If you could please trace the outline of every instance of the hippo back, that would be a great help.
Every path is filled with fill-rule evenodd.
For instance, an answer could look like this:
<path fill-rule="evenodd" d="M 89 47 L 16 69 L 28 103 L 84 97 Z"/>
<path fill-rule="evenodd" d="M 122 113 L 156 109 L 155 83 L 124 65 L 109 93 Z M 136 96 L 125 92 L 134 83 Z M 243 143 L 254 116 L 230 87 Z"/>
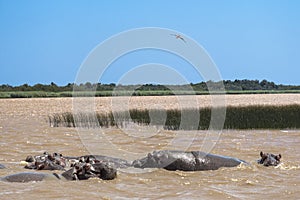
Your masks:
<path fill-rule="evenodd" d="M 163 168 L 169 170 L 195 171 L 202 170 L 215 170 L 221 167 L 233 167 L 237 166 L 242 163 L 246 163 L 247 162 L 235 158 L 217 155 L 207 153 L 199 151 L 187 151 L 165 150 L 160 151 L 154 151 L 153 153 L 149 153 L 146 157 L 133 161 L 132 166 L 139 168 Z"/>
<path fill-rule="evenodd" d="M 244 161 L 236 158 L 231 157 L 218 155 L 214 154 L 209 154 L 202 152 L 198 151 L 194 151 L 191 153 L 195 156 L 197 164 L 195 170 L 216 170 L 222 167 L 235 167 L 243 163 L 248 164 Z"/>
<path fill-rule="evenodd" d="M 12 182 L 19 182 L 21 183 L 35 181 L 40 181 L 44 180 L 47 175 L 48 174 L 40 173 L 25 172 L 19 173 L 6 176 L 0 179 L 3 181 Z"/>

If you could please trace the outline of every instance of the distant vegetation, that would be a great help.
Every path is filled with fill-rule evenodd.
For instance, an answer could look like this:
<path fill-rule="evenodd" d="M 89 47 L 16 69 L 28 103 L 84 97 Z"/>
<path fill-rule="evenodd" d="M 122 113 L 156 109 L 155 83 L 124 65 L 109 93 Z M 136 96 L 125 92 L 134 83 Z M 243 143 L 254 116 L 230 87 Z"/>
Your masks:
<path fill-rule="evenodd" d="M 161 126 L 165 129 L 170 130 L 204 130 L 209 128 L 211 117 L 211 108 L 199 108 L 200 118 L 200 122 L 195 127 L 194 120 L 187 120 L 181 125 L 181 114 L 184 113 L 184 117 L 188 117 L 194 119 L 195 113 L 199 111 L 196 109 L 184 109 L 180 110 L 176 109 L 168 110 L 151 110 L 151 112 L 156 114 L 151 116 L 165 116 L 159 113 L 166 112 L 166 119 L 150 119 L 149 110 L 140 110 L 134 109 L 129 111 L 130 117 L 123 112 L 103 114 L 98 113 L 93 119 L 93 115 L 88 113 L 84 113 L 73 115 L 73 113 L 60 113 L 49 116 L 49 122 L 52 127 L 83 127 L 87 128 L 106 127 L 123 127 L 131 121 L 140 125 L 154 125 Z M 223 129 L 300 129 L 300 105 L 270 106 L 256 105 L 258 106 L 232 107 L 226 107 L 226 116 Z"/>
<path fill-rule="evenodd" d="M 32 86 L 25 84 L 20 86 L 0 85 L 0 98 L 20 98 L 43 97 L 70 97 L 74 95 L 72 90 L 76 90 L 75 96 L 110 96 L 114 95 L 123 96 L 129 95 L 138 96 L 150 96 L 175 95 L 208 94 L 208 84 L 214 91 L 220 91 L 220 82 L 215 82 L 209 81 L 207 82 L 193 83 L 186 85 L 158 85 L 154 84 L 134 85 L 117 85 L 113 83 L 109 84 L 103 84 L 99 83 L 93 84 L 88 82 L 83 84 L 78 85 L 70 83 L 64 86 L 59 86 L 52 82 L 50 85 L 40 84 L 36 84 Z M 232 81 L 228 80 L 223 82 L 227 94 L 267 93 L 300 93 L 300 86 L 276 84 L 265 80 L 260 81 L 256 80 L 238 80 Z M 117 88 L 117 92 L 113 91 Z"/>

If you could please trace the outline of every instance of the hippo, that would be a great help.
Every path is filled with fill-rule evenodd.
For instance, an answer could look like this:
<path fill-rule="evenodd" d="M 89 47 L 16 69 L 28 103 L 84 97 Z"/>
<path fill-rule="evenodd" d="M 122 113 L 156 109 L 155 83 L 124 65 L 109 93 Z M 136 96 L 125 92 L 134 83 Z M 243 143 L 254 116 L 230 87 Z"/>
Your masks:
<path fill-rule="evenodd" d="M 4 165 L 0 164 L 0 169 L 5 169 L 6 167 Z"/>
<path fill-rule="evenodd" d="M 257 160 L 258 164 L 261 164 L 265 166 L 276 166 L 280 163 L 281 155 L 281 154 L 276 155 L 267 153 L 260 152 L 261 159 Z"/>
<path fill-rule="evenodd" d="M 25 168 L 27 169 L 46 170 L 64 170 L 69 167 L 73 167 L 75 163 L 81 162 L 82 163 L 87 162 L 91 164 L 102 163 L 107 163 L 117 168 L 125 168 L 131 166 L 131 164 L 127 161 L 123 159 L 116 158 L 100 155 L 88 155 L 76 157 L 66 156 L 61 155 L 63 154 L 56 153 L 50 154 L 46 152 L 45 151 L 43 155 L 32 156 L 28 156 L 25 160 L 26 164 Z"/>
<path fill-rule="evenodd" d="M 155 151 L 149 154 L 145 158 L 139 159 L 133 161 L 132 166 L 138 168 L 163 168 L 167 170 L 176 170 L 189 171 L 212 170 L 216 170 L 222 167 L 234 167 L 240 165 L 241 163 L 248 164 L 248 163 L 242 160 L 235 158 L 230 157 L 211 154 L 199 151 L 191 151 L 183 152 L 185 151 L 165 150 L 160 151 Z"/>
<path fill-rule="evenodd" d="M 44 173 L 26 172 L 18 173 L 6 176 L 1 178 L 2 181 L 13 182 L 20 182 L 20 183 L 36 181 L 42 181 L 47 179 L 68 180 L 86 180 L 90 178 L 99 178 L 105 180 L 111 180 L 116 178 L 117 176 L 117 170 L 111 166 L 110 166 L 106 163 L 98 163 L 94 164 L 86 163 L 76 163 L 72 168 L 66 171 L 61 174 L 53 173 L 52 174 Z"/>
<path fill-rule="evenodd" d="M 90 178 L 97 177 L 104 180 L 112 180 L 116 178 L 117 176 L 117 169 L 111 166 L 107 163 L 99 163 L 91 164 L 87 162 L 84 163 L 78 162 L 72 168 L 65 172 L 61 174 L 65 179 L 70 180 L 85 180 Z"/>
<path fill-rule="evenodd" d="M 45 151 L 43 155 L 31 156 L 27 156 L 27 158 L 25 160 L 27 163 L 25 167 L 25 168 L 29 169 L 46 170 L 63 170 L 66 165 L 66 161 L 62 154 L 54 153 L 52 155 Z"/>
<path fill-rule="evenodd" d="M 131 163 L 130 163 L 126 160 L 118 158 L 111 157 L 102 155 L 83 155 L 85 156 L 75 157 L 69 157 L 67 156 L 64 158 L 72 162 L 70 163 L 79 162 L 87 162 L 85 161 L 89 160 L 89 162 L 94 164 L 99 163 L 108 163 L 113 166 L 117 168 L 126 168 L 131 166 Z"/>
<path fill-rule="evenodd" d="M 24 182 L 40 181 L 45 180 L 47 178 L 51 178 L 58 179 L 59 176 L 58 175 L 54 173 L 52 174 L 41 173 L 29 172 L 20 172 L 22 173 L 18 173 L 10 175 L 3 177 L 0 180 L 2 181 L 13 182 L 26 183 Z"/>
<path fill-rule="evenodd" d="M 163 168 L 167 170 L 197 171 L 208 170 L 216 170 L 222 167 L 235 167 L 241 164 L 250 165 L 246 161 L 235 158 L 207 153 L 199 151 L 191 151 L 183 152 L 185 151 L 165 150 L 160 151 L 156 151 L 149 153 L 146 157 L 132 161 L 132 166 L 138 168 Z M 280 162 L 281 154 L 277 155 L 266 153 L 260 152 L 261 159 L 257 163 L 266 166 L 277 166 Z"/>

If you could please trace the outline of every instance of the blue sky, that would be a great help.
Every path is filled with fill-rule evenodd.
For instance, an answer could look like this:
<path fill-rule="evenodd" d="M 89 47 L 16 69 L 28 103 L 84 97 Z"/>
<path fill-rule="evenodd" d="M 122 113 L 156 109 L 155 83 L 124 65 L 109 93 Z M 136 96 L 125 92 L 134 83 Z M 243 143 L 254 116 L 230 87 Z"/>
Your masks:
<path fill-rule="evenodd" d="M 20 85 L 26 83 L 32 85 L 38 83 L 48 84 L 52 82 L 62 85 L 75 81 L 79 68 L 85 59 L 96 46 L 111 36 L 130 29 L 146 27 L 159 27 L 176 30 L 192 38 L 204 47 L 218 67 L 222 78 L 226 80 L 245 79 L 267 79 L 276 83 L 300 85 L 300 61 L 299 57 L 300 37 L 300 1 L 254 0 L 230 0 L 190 1 L 162 0 L 143 1 L 139 0 L 98 0 L 80 1 L 76 0 L 32 1 L 0 0 L 0 84 Z M 191 66 L 175 57 L 154 51 L 147 50 L 132 55 L 124 56 L 114 63 L 99 80 L 104 83 L 117 82 L 127 72 L 139 65 L 153 62 L 166 64 L 172 67 L 184 77 L 186 81 L 196 83 L 202 81 L 201 77 L 195 74 Z M 140 72 L 139 76 L 145 76 L 145 80 L 149 81 L 150 72 L 146 70 L 144 74 Z"/>

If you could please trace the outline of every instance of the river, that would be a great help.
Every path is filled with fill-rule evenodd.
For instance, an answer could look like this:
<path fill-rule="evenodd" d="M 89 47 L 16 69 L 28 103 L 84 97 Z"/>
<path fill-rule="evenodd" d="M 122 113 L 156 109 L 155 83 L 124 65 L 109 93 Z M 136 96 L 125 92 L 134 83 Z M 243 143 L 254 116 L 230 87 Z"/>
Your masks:
<path fill-rule="evenodd" d="M 0 176 L 27 171 L 20 165 L 20 161 L 25 159 L 27 155 L 36 155 L 45 152 L 58 152 L 68 156 L 78 156 L 92 153 L 124 158 L 130 160 L 141 157 L 154 150 L 169 148 L 185 150 L 203 150 L 208 142 L 212 142 L 211 153 L 235 157 L 248 161 L 252 165 L 229 168 L 223 168 L 213 171 L 184 172 L 159 169 L 155 170 L 142 170 L 131 168 L 118 171 L 118 176 L 115 180 L 109 181 L 94 179 L 83 181 L 72 181 L 46 180 L 41 182 L 19 183 L 0 182 L 0 199 L 35 199 L 39 198 L 48 199 L 129 199 L 229 199 L 300 199 L 300 130 L 223 130 L 214 137 L 210 137 L 210 131 L 168 131 L 151 127 L 140 130 L 130 127 L 122 129 L 113 128 L 97 129 L 82 129 L 58 127 L 54 128 L 49 126 L 48 119 L 49 114 L 72 111 L 72 98 L 41 98 L 39 99 L 0 99 L 0 163 L 5 165 L 6 169 L 0 169 Z M 300 95 L 267 95 L 263 96 L 231 95 L 227 98 L 228 105 L 236 105 L 247 104 L 250 98 L 258 104 L 271 104 L 276 100 L 285 104 L 300 103 Z M 130 99 L 136 108 L 151 107 L 151 103 L 166 107 L 176 106 L 176 97 L 138 97 Z M 282 155 L 282 163 L 276 167 L 266 167 L 256 164 L 260 151 Z M 96 98 L 97 109 L 104 112 L 110 109 L 111 98 Z M 198 100 L 202 102 L 209 101 L 209 97 L 199 96 Z M 144 133 L 140 137 L 137 133 Z M 192 97 L 187 96 L 185 101 Z"/>

